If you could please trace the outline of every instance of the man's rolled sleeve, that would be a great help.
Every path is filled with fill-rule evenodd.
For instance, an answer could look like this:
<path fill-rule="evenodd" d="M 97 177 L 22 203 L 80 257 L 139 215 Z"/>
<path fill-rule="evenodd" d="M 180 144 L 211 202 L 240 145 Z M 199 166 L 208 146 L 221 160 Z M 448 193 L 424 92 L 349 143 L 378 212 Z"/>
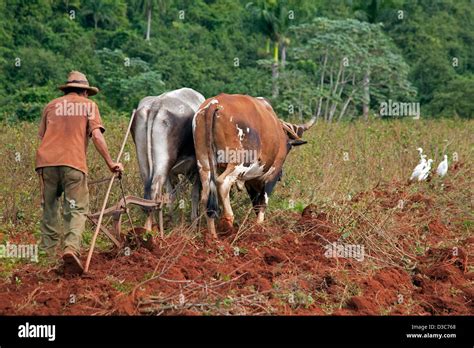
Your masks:
<path fill-rule="evenodd" d="M 100 129 L 103 134 L 105 132 L 105 128 L 103 125 L 100 114 L 97 104 L 93 104 L 92 112 L 88 117 L 88 136 L 90 137 L 92 136 L 92 132 L 96 129 Z"/>
<path fill-rule="evenodd" d="M 43 111 L 40 123 L 38 132 L 38 136 L 42 139 L 43 138 L 46 131 L 47 120 L 46 113 L 46 108 L 48 107 L 45 107 Z"/>

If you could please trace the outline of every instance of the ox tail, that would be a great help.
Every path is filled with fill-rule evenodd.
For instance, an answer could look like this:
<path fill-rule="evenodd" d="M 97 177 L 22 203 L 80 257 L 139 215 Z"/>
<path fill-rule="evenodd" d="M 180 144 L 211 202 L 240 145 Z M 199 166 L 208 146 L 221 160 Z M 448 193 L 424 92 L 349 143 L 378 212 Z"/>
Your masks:
<path fill-rule="evenodd" d="M 153 125 L 154 117 L 151 116 L 152 114 L 148 108 L 147 112 L 146 123 L 147 121 L 146 130 L 146 145 L 148 169 L 148 178 L 146 178 L 145 187 L 145 199 L 152 199 L 152 194 L 151 190 L 153 182 L 153 175 L 154 177 L 153 169 L 154 171 L 153 158 L 152 150 L 153 148 L 152 137 Z"/>
<path fill-rule="evenodd" d="M 219 214 L 219 210 L 217 190 L 216 183 L 216 172 L 215 147 L 213 135 L 214 133 L 214 129 L 215 115 L 218 109 L 217 104 L 211 104 L 205 112 L 206 144 L 207 144 L 208 156 L 210 170 L 209 181 L 209 194 L 207 203 L 206 208 L 207 216 L 210 218 L 217 218 Z"/>

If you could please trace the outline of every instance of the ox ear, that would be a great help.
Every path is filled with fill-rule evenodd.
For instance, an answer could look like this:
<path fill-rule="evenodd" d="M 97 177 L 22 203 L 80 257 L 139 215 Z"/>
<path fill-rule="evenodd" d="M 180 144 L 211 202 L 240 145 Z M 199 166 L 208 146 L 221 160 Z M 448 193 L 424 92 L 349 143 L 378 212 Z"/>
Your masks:
<path fill-rule="evenodd" d="M 291 146 L 298 146 L 303 145 L 307 143 L 307 141 L 300 139 L 292 139 L 288 141 Z"/>

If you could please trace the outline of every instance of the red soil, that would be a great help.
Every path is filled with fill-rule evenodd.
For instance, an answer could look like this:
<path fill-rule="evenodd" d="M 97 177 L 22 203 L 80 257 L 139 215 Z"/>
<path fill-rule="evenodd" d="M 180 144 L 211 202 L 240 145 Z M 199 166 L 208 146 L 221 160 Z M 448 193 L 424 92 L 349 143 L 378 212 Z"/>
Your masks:
<path fill-rule="evenodd" d="M 143 231 L 135 228 L 136 236 L 128 239 L 133 251 L 128 256 L 121 252 L 96 253 L 92 260 L 90 273 L 79 277 L 63 277 L 55 269 L 33 264 L 20 264 L 10 279 L 0 284 L 0 315 L 45 315 L 58 314 L 69 315 L 98 315 L 175 314 L 181 315 L 222 314 L 263 314 L 322 315 L 329 313 L 340 315 L 377 315 L 381 314 L 404 315 L 410 314 L 421 315 L 474 314 L 473 274 L 468 272 L 473 253 L 474 237 L 462 241 L 459 248 L 435 247 L 429 248 L 424 255 L 416 257 L 411 267 L 389 265 L 375 270 L 364 267 L 364 263 L 353 259 L 324 257 L 325 245 L 340 240 L 340 233 L 333 219 L 315 205 L 309 205 L 300 216 L 289 213 L 290 223 L 286 226 L 265 225 L 253 226 L 234 242 L 235 234 L 221 238 L 219 242 L 206 247 L 194 232 L 173 232 L 160 243 L 156 239 L 142 243 Z M 403 185 L 378 187 L 373 192 L 356 195 L 351 202 L 370 199 L 381 209 L 393 209 L 401 199 L 406 200 L 406 206 L 394 216 L 399 232 L 399 247 L 403 249 L 411 243 L 410 235 L 421 232 L 406 220 L 409 213 L 418 218 L 422 214 L 427 222 L 426 245 L 438 245 L 440 240 L 446 241 L 455 238 L 456 231 L 442 222 L 431 209 L 436 200 L 421 193 L 409 195 Z M 411 210 L 412 203 L 422 204 L 418 210 Z"/>

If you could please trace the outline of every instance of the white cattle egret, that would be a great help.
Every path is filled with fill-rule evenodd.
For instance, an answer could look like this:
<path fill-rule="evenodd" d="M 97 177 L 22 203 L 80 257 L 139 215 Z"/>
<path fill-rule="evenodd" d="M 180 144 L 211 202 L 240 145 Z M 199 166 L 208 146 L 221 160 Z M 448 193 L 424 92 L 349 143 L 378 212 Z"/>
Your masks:
<path fill-rule="evenodd" d="M 426 155 L 421 155 L 421 159 L 417 166 L 414 169 L 410 178 L 410 181 L 414 180 L 419 177 L 426 165 Z"/>
<path fill-rule="evenodd" d="M 422 156 L 423 152 L 423 150 L 420 146 L 419 148 L 417 148 L 418 153 L 419 151 L 420 159 L 424 158 L 423 157 L 423 154 Z"/>
<path fill-rule="evenodd" d="M 434 161 L 431 159 L 429 159 L 426 164 L 424 168 L 422 170 L 418 178 L 418 181 L 422 181 L 426 180 L 430 172 L 431 168 L 431 163 Z"/>
<path fill-rule="evenodd" d="M 448 168 L 448 156 L 446 155 L 444 155 L 444 160 L 441 162 L 439 164 L 437 168 L 437 175 L 441 176 L 439 177 L 443 177 L 447 174 Z"/>

